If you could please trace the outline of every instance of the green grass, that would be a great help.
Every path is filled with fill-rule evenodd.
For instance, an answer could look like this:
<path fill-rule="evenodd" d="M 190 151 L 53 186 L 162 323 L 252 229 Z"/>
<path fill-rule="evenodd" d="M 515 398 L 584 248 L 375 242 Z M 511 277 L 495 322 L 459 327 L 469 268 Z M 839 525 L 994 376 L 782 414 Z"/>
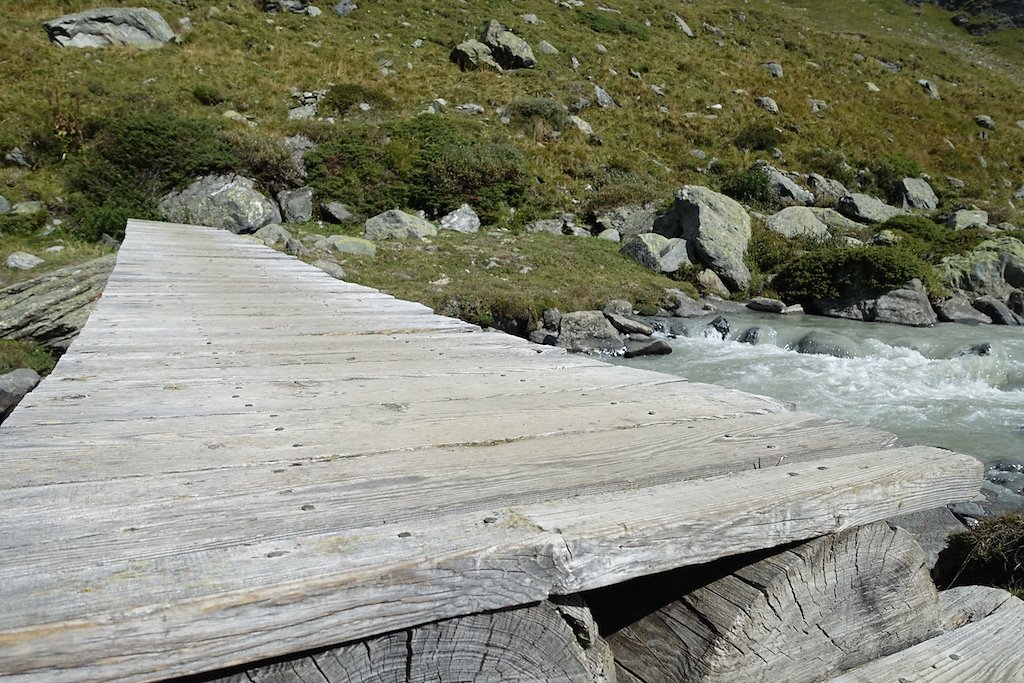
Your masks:
<path fill-rule="evenodd" d="M 987 585 L 1007 589 L 1019 597 L 1024 597 L 1024 514 L 1006 514 L 981 520 L 975 528 L 950 536 L 948 547 L 941 556 L 936 567 L 936 581 L 942 589 L 960 585 Z"/>
<path fill-rule="evenodd" d="M 30 368 L 41 374 L 47 374 L 54 367 L 56 360 L 43 346 L 30 342 L 6 340 L 0 340 L 0 374 L 4 374 L 20 368 Z"/>

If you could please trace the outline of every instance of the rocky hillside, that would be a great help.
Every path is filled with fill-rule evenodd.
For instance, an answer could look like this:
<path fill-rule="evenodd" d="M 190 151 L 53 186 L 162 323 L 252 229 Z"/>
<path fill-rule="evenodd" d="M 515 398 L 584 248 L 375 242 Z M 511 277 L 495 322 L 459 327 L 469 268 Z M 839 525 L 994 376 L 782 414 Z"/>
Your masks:
<path fill-rule="evenodd" d="M 1018 0 L 908 0 L 910 4 L 918 6 L 927 1 L 957 14 L 953 19 L 954 23 L 966 27 L 974 33 L 983 34 L 996 30 L 1024 27 L 1024 4 Z"/>

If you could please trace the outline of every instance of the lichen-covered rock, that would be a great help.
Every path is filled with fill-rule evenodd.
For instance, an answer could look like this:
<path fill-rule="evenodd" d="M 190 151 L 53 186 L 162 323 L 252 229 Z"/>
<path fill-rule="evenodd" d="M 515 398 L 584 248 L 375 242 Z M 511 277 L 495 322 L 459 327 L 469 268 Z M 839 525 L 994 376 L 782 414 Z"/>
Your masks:
<path fill-rule="evenodd" d="M 0 423 L 4 420 L 24 397 L 37 386 L 40 381 L 40 376 L 33 369 L 22 368 L 0 375 Z"/>
<path fill-rule="evenodd" d="M 8 255 L 5 260 L 5 266 L 10 269 L 25 270 L 30 270 L 35 268 L 44 263 L 44 259 L 38 257 L 32 254 L 25 252 L 17 251 Z"/>
<path fill-rule="evenodd" d="M 872 322 L 881 322 L 920 327 L 926 327 L 934 325 L 937 319 L 928 298 L 927 293 L 919 279 L 914 279 L 905 285 L 875 297 L 837 301 L 815 301 L 815 308 L 822 314 L 827 316 Z"/>
<path fill-rule="evenodd" d="M 183 190 L 165 195 L 159 202 L 159 209 L 168 220 L 180 223 L 194 224 L 225 229 L 237 234 L 251 233 L 270 223 L 280 223 L 282 218 L 276 204 L 254 188 L 254 180 L 238 175 L 210 175 L 198 179 Z"/>
<path fill-rule="evenodd" d="M 658 209 L 656 204 L 641 205 L 628 205 L 616 207 L 597 215 L 595 222 L 601 229 L 615 229 L 623 240 L 639 234 L 652 232 L 658 215 Z"/>
<path fill-rule="evenodd" d="M 702 263 L 716 273 L 731 291 L 737 291 L 747 288 L 750 282 L 750 272 L 744 262 L 744 257 L 751 235 L 751 219 L 740 204 L 731 198 L 702 186 L 690 185 L 676 191 L 674 203 L 664 218 L 655 228 L 658 232 L 668 237 L 682 237 L 691 245 Z"/>
<path fill-rule="evenodd" d="M 988 212 L 978 209 L 961 209 L 950 214 L 947 218 L 946 225 L 949 229 L 956 230 L 961 230 L 976 227 L 985 227 L 988 222 Z"/>
<path fill-rule="evenodd" d="M 98 8 L 67 15 L 45 22 L 43 26 L 52 42 L 63 47 L 94 49 L 118 45 L 146 49 L 157 48 L 176 40 L 176 35 L 160 14 L 152 9 L 142 8 Z"/>
<path fill-rule="evenodd" d="M 453 49 L 449 56 L 450 60 L 458 66 L 462 71 L 489 70 L 499 72 L 503 71 L 502 67 L 495 59 L 490 47 L 479 41 L 471 39 L 458 44 Z"/>
<path fill-rule="evenodd" d="M 84 325 L 114 266 L 115 255 L 108 255 L 85 263 L 51 272 L 36 278 L 15 283 L 0 290 L 0 339 L 26 340 L 36 342 L 50 349 L 64 351 Z"/>
<path fill-rule="evenodd" d="M 840 213 L 849 218 L 860 223 L 869 224 L 881 223 L 896 216 L 905 214 L 904 210 L 889 205 L 876 198 L 861 193 L 852 193 L 841 198 L 838 204 L 838 209 Z"/>
<path fill-rule="evenodd" d="M 897 189 L 902 205 L 904 209 L 935 210 L 938 206 L 938 198 L 930 184 L 922 178 L 906 177 L 899 182 Z"/>
<path fill-rule="evenodd" d="M 623 339 L 601 311 L 579 311 L 563 314 L 559 321 L 556 345 L 569 351 L 584 352 L 598 352 L 611 353 L 620 351 L 624 345 Z"/>
<path fill-rule="evenodd" d="M 340 253 L 358 256 L 366 256 L 373 257 L 376 253 L 376 245 L 369 240 L 357 237 L 344 235 L 333 235 L 326 238 L 323 242 L 323 247 Z"/>
<path fill-rule="evenodd" d="M 823 238 L 828 237 L 829 233 L 827 226 L 819 220 L 815 213 L 809 208 L 801 206 L 791 206 L 765 219 L 765 227 L 787 238 L 793 238 L 799 236 L 805 236 L 815 238 Z"/>
<path fill-rule="evenodd" d="M 667 238 L 661 235 L 653 233 L 643 233 L 631 237 L 624 241 L 620 249 L 622 253 L 637 261 L 650 270 L 657 272 L 671 273 L 675 272 L 684 265 L 690 264 L 687 242 L 679 238 Z"/>
<path fill-rule="evenodd" d="M 481 222 L 479 216 L 468 204 L 462 204 L 459 208 L 443 216 L 440 221 L 440 229 L 458 232 L 468 234 L 476 233 L 480 230 Z"/>
<path fill-rule="evenodd" d="M 369 240 L 394 239 L 419 239 L 437 235 L 437 228 L 431 223 L 420 217 L 406 213 L 396 209 L 392 209 L 370 218 L 365 222 L 364 236 Z"/>
<path fill-rule="evenodd" d="M 309 187 L 302 187 L 297 189 L 283 190 L 278 195 L 278 199 L 285 221 L 291 223 L 303 223 L 311 220 L 313 211 L 313 189 Z"/>
<path fill-rule="evenodd" d="M 504 69 L 532 68 L 538 63 L 529 44 L 521 38 L 495 20 L 490 20 L 481 33 L 480 42 L 489 47 L 494 60 Z"/>
<path fill-rule="evenodd" d="M 940 273 L 947 287 L 956 291 L 970 292 L 980 295 L 992 295 L 1001 300 L 1005 300 L 1013 290 L 1024 288 L 1024 243 L 1014 237 L 1002 236 L 995 239 L 983 242 L 969 252 L 945 258 L 938 267 Z"/>

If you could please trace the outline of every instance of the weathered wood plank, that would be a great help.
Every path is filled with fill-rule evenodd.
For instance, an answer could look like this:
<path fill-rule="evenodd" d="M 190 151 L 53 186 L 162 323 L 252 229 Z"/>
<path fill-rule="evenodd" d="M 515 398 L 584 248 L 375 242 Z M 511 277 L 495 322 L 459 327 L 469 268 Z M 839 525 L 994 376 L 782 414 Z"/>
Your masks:
<path fill-rule="evenodd" d="M 1016 609 L 1024 605 L 1024 601 L 1002 589 L 985 586 L 961 586 L 942 591 L 939 595 L 940 620 L 944 630 L 951 631 L 964 625 L 982 620 L 1001 610 L 1008 609 Z"/>
<path fill-rule="evenodd" d="M 990 616 L 904 650 L 830 679 L 830 683 L 901 683 L 907 681 L 922 683 L 1007 682 L 1024 680 L 1024 648 L 1020 648 L 1020 634 L 1024 626 L 1024 605 L 1017 605 L 1012 608 L 998 610 Z"/>
<path fill-rule="evenodd" d="M 981 467 L 974 459 L 920 447 L 747 472 L 726 479 L 712 478 L 504 509 L 491 523 L 481 512 L 434 516 L 398 525 L 384 524 L 352 532 L 292 535 L 154 557 L 138 551 L 139 558 L 70 566 L 55 574 L 5 572 L 3 582 L 10 609 L 0 617 L 0 670 L 14 672 L 11 681 L 140 680 L 230 666 L 416 625 L 433 620 L 537 601 L 551 594 L 569 594 L 692 563 L 841 530 L 907 511 L 973 495 L 980 483 Z M 204 520 L 192 518 L 180 535 L 182 540 Z M 260 514 L 238 520 L 256 525 Z M 169 658 L 152 652 L 174 652 Z"/>

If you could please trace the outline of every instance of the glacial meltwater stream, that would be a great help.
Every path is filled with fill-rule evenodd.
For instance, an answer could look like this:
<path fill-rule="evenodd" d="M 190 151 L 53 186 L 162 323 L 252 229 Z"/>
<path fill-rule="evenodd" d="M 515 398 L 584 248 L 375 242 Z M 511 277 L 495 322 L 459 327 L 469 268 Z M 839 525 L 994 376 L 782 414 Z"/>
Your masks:
<path fill-rule="evenodd" d="M 679 335 L 670 340 L 674 352 L 667 356 L 613 360 L 618 363 L 671 373 L 694 380 L 743 390 L 793 402 L 798 409 L 885 429 L 898 435 L 902 443 L 934 445 L 974 455 L 987 464 L 1008 463 L 1024 467 L 1024 328 L 943 324 L 930 329 L 848 321 L 814 316 L 781 316 L 743 311 L 724 314 L 732 326 L 728 339 L 702 332 L 712 317 L 673 322 Z M 843 337 L 851 357 L 803 354 L 792 350 L 797 341 L 811 332 Z M 761 343 L 757 345 L 736 341 L 743 332 L 754 325 L 762 329 Z M 964 354 L 970 346 L 991 344 L 989 355 Z"/>

